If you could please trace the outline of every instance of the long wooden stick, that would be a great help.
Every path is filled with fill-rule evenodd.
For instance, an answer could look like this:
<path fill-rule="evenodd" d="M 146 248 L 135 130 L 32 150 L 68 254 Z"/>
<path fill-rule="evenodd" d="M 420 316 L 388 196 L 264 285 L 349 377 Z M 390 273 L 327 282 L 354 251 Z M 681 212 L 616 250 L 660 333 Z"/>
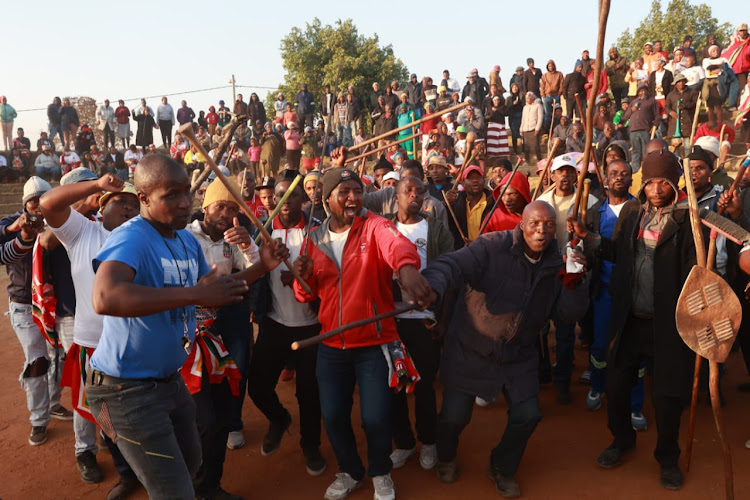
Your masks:
<path fill-rule="evenodd" d="M 417 304 L 404 304 L 397 306 L 392 312 L 383 313 L 367 318 L 349 323 L 330 331 L 302 340 L 291 343 L 291 350 L 298 350 L 321 342 L 334 336 L 342 334 L 346 331 L 368 325 L 418 308 Z"/>
<path fill-rule="evenodd" d="M 351 152 L 376 142 L 387 137 L 395 134 L 403 130 L 414 127 L 437 116 L 459 110 L 469 105 L 469 100 L 438 112 L 432 113 L 424 116 L 418 120 L 392 130 L 369 139 L 361 143 L 348 148 L 347 151 Z"/>
<path fill-rule="evenodd" d="M 585 147 L 583 155 L 583 165 L 579 174 L 575 200 L 573 207 L 572 217 L 577 218 L 583 192 L 584 179 L 588 170 L 588 164 L 592 155 L 593 135 L 593 116 L 596 96 L 599 88 L 600 81 L 607 22 L 610 9 L 610 0 L 600 0 L 599 5 L 599 24 L 596 59 L 594 66 L 594 76 L 590 95 L 586 112 L 586 138 Z"/>
<path fill-rule="evenodd" d="M 237 118 L 233 118 L 229 125 L 229 129 L 225 127 L 227 133 L 222 135 L 222 139 L 216 151 L 216 157 L 221 159 L 229 144 L 236 130 L 240 124 L 247 121 L 247 115 L 242 115 Z M 194 194 L 200 187 L 210 174 L 211 170 L 210 168 L 204 168 L 204 171 L 200 174 L 191 187 L 191 194 Z"/>
<path fill-rule="evenodd" d="M 362 154 L 352 157 L 346 159 L 344 164 L 348 164 L 367 157 L 379 152 L 387 149 L 395 144 L 400 144 L 411 140 L 421 134 L 414 134 L 414 135 L 403 138 L 396 141 L 389 142 L 388 144 L 381 146 Z"/>
<path fill-rule="evenodd" d="M 277 216 L 282 207 L 286 202 L 289 197 L 295 189 L 301 180 L 304 176 L 299 173 L 288 187 L 286 191 L 280 200 L 267 220 L 264 224 L 264 228 L 268 229 L 271 224 L 273 219 Z M 258 244 L 261 238 L 260 232 L 255 239 L 255 243 Z"/>
<path fill-rule="evenodd" d="M 441 193 L 444 199 L 446 207 L 447 208 L 462 239 L 467 246 L 469 242 L 468 239 L 463 232 L 460 226 L 452 207 L 447 198 L 445 191 L 441 190 Z"/>
<path fill-rule="evenodd" d="M 232 182 L 223 174 L 214 161 L 207 153 L 196 137 L 192 129 L 192 124 L 188 122 L 179 128 L 180 133 L 187 138 L 206 159 L 206 163 L 210 169 L 214 171 L 217 177 L 225 186 L 238 203 L 239 207 L 267 240 L 271 241 L 271 237 L 269 233 L 243 200 L 240 192 L 236 183 Z M 284 259 L 284 263 L 307 294 L 312 295 L 312 292 L 309 286 L 302 278 L 288 259 Z"/>

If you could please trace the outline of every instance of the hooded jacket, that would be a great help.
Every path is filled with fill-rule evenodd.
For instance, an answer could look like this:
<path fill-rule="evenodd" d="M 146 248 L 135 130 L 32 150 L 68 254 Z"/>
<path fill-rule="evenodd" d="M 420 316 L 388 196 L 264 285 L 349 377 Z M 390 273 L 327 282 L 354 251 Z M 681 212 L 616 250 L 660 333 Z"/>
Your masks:
<path fill-rule="evenodd" d="M 500 231 L 514 230 L 523 217 L 509 213 L 502 200 L 498 204 L 497 208 L 492 214 L 483 234 Z M 503 177 L 499 184 L 493 191 L 493 197 L 496 201 L 501 194 L 504 186 L 510 181 L 510 185 L 518 191 L 523 197 L 527 205 L 531 200 L 530 187 L 527 176 L 518 173 L 510 180 L 511 171 Z"/>
<path fill-rule="evenodd" d="M 586 79 L 584 74 L 574 71 L 565 76 L 563 83 L 563 93 L 569 106 L 575 106 L 575 97 L 577 93 L 579 95 L 579 99 L 584 100 L 584 95 Z"/>
<path fill-rule="evenodd" d="M 543 109 L 540 98 L 536 98 L 532 104 L 526 104 L 523 108 L 520 130 L 521 132 L 540 131 L 543 124 Z"/>
<path fill-rule="evenodd" d="M 395 309 L 393 297 L 393 276 L 402 266 L 411 265 L 419 270 L 420 260 L 415 246 L 395 228 L 391 222 L 366 210 L 362 210 L 354 219 L 343 250 L 341 267 L 336 261 L 332 247 L 329 232 L 331 217 L 327 218 L 322 225 L 311 231 L 303 244 L 308 246 L 308 255 L 313 261 L 313 272 L 307 282 L 313 292 L 312 296 L 307 294 L 295 279 L 293 286 L 296 299 L 301 302 L 312 302 L 319 297 L 321 302 L 318 316 L 323 333 L 348 323 L 366 318 Z M 345 349 L 385 344 L 397 339 L 398 335 L 394 318 L 387 318 L 380 322 L 349 330 L 343 334 L 324 341 L 329 347 Z"/>
<path fill-rule="evenodd" d="M 609 84 L 612 89 L 619 89 L 628 88 L 629 84 L 625 80 L 629 66 L 628 60 L 624 56 L 620 55 L 617 59 L 610 58 L 605 64 L 604 69 L 609 78 Z M 620 67 L 616 68 L 619 63 Z"/>
<path fill-rule="evenodd" d="M 493 401 L 504 387 L 513 402 L 524 402 L 539 392 L 537 341 L 540 331 L 550 318 L 571 323 L 581 318 L 588 307 L 587 284 L 583 282 L 571 290 L 564 289 L 557 275 L 564 263 L 553 240 L 542 254 L 539 263 L 533 264 L 525 257 L 523 237 L 520 227 L 512 230 L 482 235 L 468 247 L 442 256 L 428 266 L 422 273 L 433 289 L 441 298 L 449 289 L 457 292 L 454 309 L 448 326 L 440 364 L 441 380 L 444 386 Z"/>
<path fill-rule="evenodd" d="M 542 76 L 540 85 L 541 97 L 558 96 L 562 95 L 564 77 L 561 72 L 557 71 L 555 62 L 552 60 L 548 60 L 547 67 L 552 64 L 552 70 L 550 70 Z"/>

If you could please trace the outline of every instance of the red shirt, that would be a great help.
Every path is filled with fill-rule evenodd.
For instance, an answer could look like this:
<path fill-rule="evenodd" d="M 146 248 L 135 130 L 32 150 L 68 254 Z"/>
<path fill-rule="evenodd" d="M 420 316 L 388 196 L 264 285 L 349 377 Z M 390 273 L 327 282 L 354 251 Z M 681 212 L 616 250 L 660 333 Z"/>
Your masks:
<path fill-rule="evenodd" d="M 246 205 L 250 208 L 254 215 L 259 218 L 265 218 L 268 214 L 267 210 L 262 203 L 257 193 L 255 193 L 252 199 L 245 201 Z"/>
<path fill-rule="evenodd" d="M 207 124 L 212 125 L 217 124 L 219 119 L 218 114 L 214 112 L 210 112 L 204 116 Z"/>
<path fill-rule="evenodd" d="M 703 123 L 703 124 L 699 126 L 697 130 L 696 129 L 695 139 L 705 136 L 715 137 L 719 140 L 720 144 L 723 140 L 719 137 L 721 132 L 721 126 L 718 131 L 713 131 L 708 128 L 707 123 Z M 724 140 L 728 140 L 730 144 L 734 142 L 735 136 L 735 131 L 732 127 L 728 126 L 724 126 Z"/>

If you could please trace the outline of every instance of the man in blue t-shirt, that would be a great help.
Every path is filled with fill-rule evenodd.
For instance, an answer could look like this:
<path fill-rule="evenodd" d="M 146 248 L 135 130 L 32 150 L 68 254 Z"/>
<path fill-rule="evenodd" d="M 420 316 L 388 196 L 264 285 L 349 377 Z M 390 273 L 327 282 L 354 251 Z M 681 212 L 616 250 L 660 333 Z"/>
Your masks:
<path fill-rule="evenodd" d="M 194 495 L 191 477 L 195 475 L 201 460 L 200 442 L 195 421 L 195 405 L 179 372 L 194 339 L 195 325 L 195 305 L 213 307 L 240 301 L 248 288 L 246 281 L 232 276 L 219 276 L 216 270 L 209 270 L 198 242 L 185 228 L 190 217 L 192 201 L 189 180 L 182 166 L 166 156 L 155 154 L 144 158 L 137 166 L 134 179 L 140 206 L 140 215 L 126 222 L 114 231 L 94 260 L 95 275 L 92 300 L 95 311 L 105 316 L 101 340 L 91 359 L 92 374 L 87 378 L 86 391 L 93 415 L 104 431 L 114 440 L 152 498 L 193 499 Z"/>

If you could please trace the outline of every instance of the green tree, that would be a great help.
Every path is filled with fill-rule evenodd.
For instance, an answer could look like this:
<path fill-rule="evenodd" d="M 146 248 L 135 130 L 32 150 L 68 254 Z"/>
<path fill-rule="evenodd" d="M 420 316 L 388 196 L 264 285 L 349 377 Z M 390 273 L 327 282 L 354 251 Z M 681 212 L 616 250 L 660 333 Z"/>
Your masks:
<path fill-rule="evenodd" d="M 706 45 L 706 36 L 713 33 L 717 36 L 717 41 L 720 46 L 729 40 L 733 28 L 728 22 L 722 23 L 712 16 L 711 8 L 705 4 L 692 5 L 689 0 L 670 0 L 665 13 L 662 8 L 660 0 L 654 0 L 649 13 L 631 35 L 630 29 L 626 29 L 617 40 L 617 45 L 621 52 L 632 60 L 642 55 L 644 42 L 662 40 L 664 50 L 669 53 L 677 46 L 681 45 L 685 36 L 689 34 L 693 36 L 693 46 L 699 54 Z"/>
<path fill-rule="evenodd" d="M 290 103 L 304 82 L 308 85 L 308 91 L 312 92 L 317 102 L 322 94 L 324 85 L 329 83 L 334 93 L 337 74 L 339 75 L 338 85 L 339 91 L 345 93 L 348 85 L 353 85 L 357 94 L 366 106 L 373 82 L 379 82 L 382 87 L 394 80 L 406 81 L 408 74 L 407 69 L 401 60 L 394 55 L 392 45 L 380 46 L 378 36 L 367 37 L 360 34 L 351 19 L 337 21 L 334 26 L 328 25 L 323 26 L 317 17 L 311 23 L 307 23 L 304 29 L 296 27 L 281 40 L 280 49 L 286 77 L 278 90 L 267 93 L 266 104 L 268 116 L 275 116 L 273 104 L 279 91 L 283 93 Z"/>

